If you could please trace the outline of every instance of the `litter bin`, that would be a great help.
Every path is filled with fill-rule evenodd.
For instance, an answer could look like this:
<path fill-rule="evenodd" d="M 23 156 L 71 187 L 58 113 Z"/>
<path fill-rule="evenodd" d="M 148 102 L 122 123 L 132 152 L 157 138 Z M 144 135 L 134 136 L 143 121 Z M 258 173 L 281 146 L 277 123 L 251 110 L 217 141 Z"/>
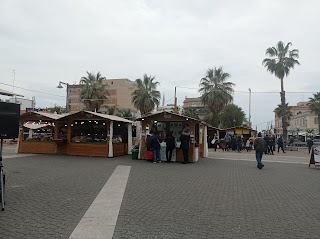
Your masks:
<path fill-rule="evenodd" d="M 138 159 L 139 149 L 132 149 L 132 160 L 137 160 Z"/>

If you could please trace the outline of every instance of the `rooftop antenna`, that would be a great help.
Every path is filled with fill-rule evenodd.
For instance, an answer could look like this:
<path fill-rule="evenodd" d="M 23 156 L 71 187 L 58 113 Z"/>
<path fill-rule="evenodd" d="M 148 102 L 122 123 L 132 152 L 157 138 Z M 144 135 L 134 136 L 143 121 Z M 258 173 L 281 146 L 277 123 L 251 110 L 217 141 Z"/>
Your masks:
<path fill-rule="evenodd" d="M 15 70 L 13 70 L 13 82 L 12 93 L 14 91 L 15 79 Z"/>

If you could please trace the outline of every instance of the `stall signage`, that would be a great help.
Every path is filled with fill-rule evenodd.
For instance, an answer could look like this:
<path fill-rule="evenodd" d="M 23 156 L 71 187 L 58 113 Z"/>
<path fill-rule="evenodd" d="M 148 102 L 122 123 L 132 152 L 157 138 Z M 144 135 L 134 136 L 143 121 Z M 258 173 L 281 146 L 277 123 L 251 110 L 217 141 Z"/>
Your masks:
<path fill-rule="evenodd" d="M 309 166 L 309 168 L 311 164 L 314 164 L 316 166 L 320 166 L 320 146 L 313 146 L 312 148 L 312 152 L 310 156 Z"/>

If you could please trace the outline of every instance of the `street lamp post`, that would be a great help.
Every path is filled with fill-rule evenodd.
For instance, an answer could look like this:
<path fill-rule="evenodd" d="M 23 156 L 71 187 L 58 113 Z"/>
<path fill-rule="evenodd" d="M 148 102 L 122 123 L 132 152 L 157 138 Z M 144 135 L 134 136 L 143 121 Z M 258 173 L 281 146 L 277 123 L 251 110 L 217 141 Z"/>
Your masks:
<path fill-rule="evenodd" d="M 247 89 L 249 90 L 249 126 L 251 129 L 251 88 Z"/>
<path fill-rule="evenodd" d="M 177 102 L 176 89 L 177 86 L 175 86 L 174 99 L 174 112 L 177 113 Z"/>
<path fill-rule="evenodd" d="M 66 86 L 66 92 L 67 90 L 66 99 L 66 112 L 69 112 L 68 102 L 69 96 L 69 84 L 61 81 L 59 81 L 59 86 L 58 84 L 57 88 L 61 89 L 63 88 L 62 84 Z"/>

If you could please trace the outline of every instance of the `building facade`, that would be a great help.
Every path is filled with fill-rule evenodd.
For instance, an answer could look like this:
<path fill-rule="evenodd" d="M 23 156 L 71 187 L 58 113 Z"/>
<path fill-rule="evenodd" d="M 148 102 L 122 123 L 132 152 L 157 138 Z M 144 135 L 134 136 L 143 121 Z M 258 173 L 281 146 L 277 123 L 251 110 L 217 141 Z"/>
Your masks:
<path fill-rule="evenodd" d="M 185 97 L 184 101 L 183 102 L 183 110 L 186 111 L 190 109 L 196 110 L 197 113 L 200 119 L 203 119 L 207 114 L 207 110 L 205 106 L 203 104 L 200 97 L 191 98 Z"/>
<path fill-rule="evenodd" d="M 312 131 L 314 135 L 319 134 L 318 125 L 318 117 L 312 112 L 311 111 L 308 105 L 308 102 L 300 102 L 295 106 L 291 106 L 291 111 L 292 115 L 289 122 L 288 128 L 288 135 L 299 135 L 303 136 Z M 275 124 L 276 134 L 278 135 L 282 135 L 282 119 L 280 118 L 275 114 Z"/>
<path fill-rule="evenodd" d="M 107 110 L 108 107 L 116 107 L 121 110 L 125 109 L 129 109 L 133 111 L 138 110 L 134 106 L 132 102 L 132 97 L 131 95 L 136 88 L 136 83 L 130 80 L 126 79 L 108 79 L 103 81 L 103 85 L 107 87 L 109 95 L 107 95 L 107 99 L 103 101 L 103 104 L 100 110 L 101 111 Z M 82 110 L 85 108 L 83 103 L 80 99 L 81 85 L 68 85 L 67 94 L 67 107 L 70 112 L 74 112 Z"/>

